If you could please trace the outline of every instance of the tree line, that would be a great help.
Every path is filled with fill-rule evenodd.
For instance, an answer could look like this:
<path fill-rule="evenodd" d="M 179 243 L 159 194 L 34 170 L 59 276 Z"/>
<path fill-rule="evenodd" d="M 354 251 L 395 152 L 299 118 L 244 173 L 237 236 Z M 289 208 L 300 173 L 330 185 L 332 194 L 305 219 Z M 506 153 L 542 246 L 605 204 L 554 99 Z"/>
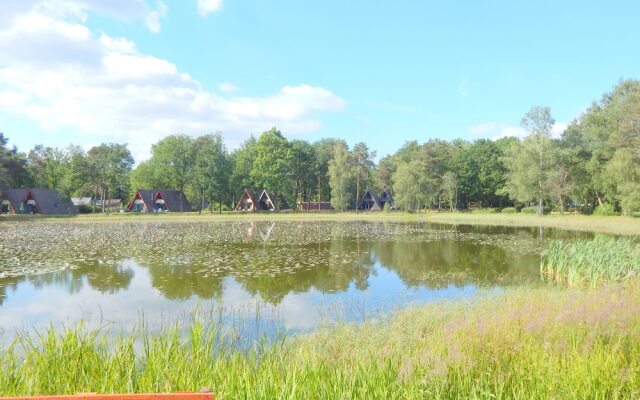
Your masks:
<path fill-rule="evenodd" d="M 264 188 L 283 197 L 291 204 L 308 201 L 329 201 L 338 210 L 354 209 L 365 190 L 391 190 L 399 208 L 411 212 L 425 208 L 466 209 L 470 204 L 496 208 L 534 206 L 541 212 L 548 208 L 580 207 L 587 212 L 595 208 L 600 212 L 632 214 L 640 211 L 640 81 L 625 79 L 595 102 L 558 137 L 551 136 L 554 120 L 549 107 L 532 107 L 522 118 L 521 125 L 528 134 L 523 138 L 508 137 L 497 140 L 479 139 L 474 141 L 430 139 L 426 142 L 408 141 L 395 153 L 380 158 L 363 142 L 350 146 L 343 139 L 327 138 L 311 143 L 304 140 L 288 140 L 275 128 L 247 140 L 235 151 L 228 150 L 220 133 L 194 137 L 183 134 L 170 135 L 152 145 L 151 158 L 136 165 L 126 144 L 102 144 L 85 151 L 81 147 L 72 145 L 65 148 L 35 146 L 27 154 L 7 146 L 8 139 L 0 132 L 0 190 L 15 187 L 43 187 L 57 190 L 63 197 L 90 196 L 97 198 L 129 198 L 137 188 L 174 188 L 184 192 L 197 209 L 231 209 L 244 189 L 253 190 Z"/>

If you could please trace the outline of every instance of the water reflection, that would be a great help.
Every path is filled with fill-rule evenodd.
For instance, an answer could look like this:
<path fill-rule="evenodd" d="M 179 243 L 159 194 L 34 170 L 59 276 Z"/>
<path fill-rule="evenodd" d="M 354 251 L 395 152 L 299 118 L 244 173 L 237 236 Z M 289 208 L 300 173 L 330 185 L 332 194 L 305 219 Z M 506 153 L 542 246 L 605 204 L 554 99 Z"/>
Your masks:
<path fill-rule="evenodd" d="M 37 224 L 18 225 L 0 232 L 0 243 L 14 243 L 12 237 L 40 231 L 30 248 L 4 247 L 0 264 L 0 306 L 0 326 L 7 330 L 41 325 L 53 320 L 74 322 L 97 310 L 106 319 L 124 325 L 130 324 L 143 312 L 146 318 L 159 319 L 177 314 L 185 314 L 199 302 L 206 301 L 226 309 L 226 314 L 261 304 L 272 314 L 268 319 L 293 328 L 311 328 L 330 313 L 327 307 L 335 309 L 337 304 L 362 304 L 364 308 L 389 309 L 403 303 L 472 294 L 477 286 L 499 286 L 538 280 L 539 251 L 550 237 L 577 237 L 585 235 L 546 229 L 542 235 L 537 228 L 510 228 L 377 223 L 249 223 L 177 223 L 123 224 L 48 228 Z"/>

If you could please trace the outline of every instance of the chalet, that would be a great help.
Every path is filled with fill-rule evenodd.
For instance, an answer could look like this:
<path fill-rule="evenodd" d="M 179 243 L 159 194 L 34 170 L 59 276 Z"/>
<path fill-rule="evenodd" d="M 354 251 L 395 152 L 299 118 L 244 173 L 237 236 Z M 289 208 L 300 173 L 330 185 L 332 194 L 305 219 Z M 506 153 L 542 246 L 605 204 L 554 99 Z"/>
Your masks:
<path fill-rule="evenodd" d="M 316 202 L 298 202 L 298 210 L 303 211 L 333 211 L 335 210 L 331 204 L 331 202 L 314 201 Z"/>
<path fill-rule="evenodd" d="M 10 189 L 0 194 L 2 213 L 13 214 L 32 214 L 55 215 L 72 215 L 76 212 L 75 208 L 71 202 L 61 201 L 57 192 L 49 189 L 35 188 L 31 189 Z"/>
<path fill-rule="evenodd" d="M 382 210 L 382 206 L 379 200 L 375 194 L 372 190 L 367 190 L 358 204 L 357 207 L 358 210 L 371 211 L 378 211 Z"/>
<path fill-rule="evenodd" d="M 276 211 L 280 209 L 287 209 L 288 206 L 283 196 L 277 196 L 273 199 L 264 189 L 254 194 L 245 189 L 238 202 L 235 208 L 236 211 Z"/>
<path fill-rule="evenodd" d="M 385 189 L 379 199 L 382 209 L 388 204 L 388 208 L 391 210 L 395 209 L 395 203 L 392 195 L 390 190 L 389 189 Z"/>
<path fill-rule="evenodd" d="M 191 207 L 185 195 L 180 190 L 158 189 L 139 189 L 127 206 L 127 210 L 134 212 L 178 212 L 191 211 Z"/>

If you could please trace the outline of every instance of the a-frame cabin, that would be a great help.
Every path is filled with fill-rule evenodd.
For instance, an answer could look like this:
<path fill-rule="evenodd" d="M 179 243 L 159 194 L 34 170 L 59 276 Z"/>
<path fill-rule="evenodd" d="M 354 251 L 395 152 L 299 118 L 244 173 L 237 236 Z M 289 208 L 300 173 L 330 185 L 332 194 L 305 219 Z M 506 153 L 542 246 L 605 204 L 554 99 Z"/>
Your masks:
<path fill-rule="evenodd" d="M 385 205 L 388 204 L 390 210 L 394 210 L 396 208 L 394 200 L 390 190 L 389 189 L 385 189 L 379 199 L 382 209 L 384 209 Z"/>
<path fill-rule="evenodd" d="M 261 190 L 254 194 L 245 189 L 238 202 L 235 208 L 236 211 L 276 211 L 279 209 L 278 204 L 278 199 L 272 199 L 271 197 L 265 189 Z M 287 208 L 286 200 L 284 204 Z"/>
<path fill-rule="evenodd" d="M 134 212 L 180 212 L 191 211 L 191 207 L 185 195 L 180 190 L 158 189 L 139 189 L 127 206 L 127 210 Z"/>
<path fill-rule="evenodd" d="M 1 203 L 1 212 L 11 214 L 32 214 L 55 215 L 71 215 L 75 214 L 75 208 L 72 203 L 65 201 L 61 201 L 57 192 L 49 189 L 35 188 L 33 189 L 10 189 L 4 192 L 0 195 Z"/>
<path fill-rule="evenodd" d="M 374 190 L 367 190 L 358 204 L 357 207 L 358 210 L 369 211 L 378 211 L 382 210 L 382 206 L 379 200 L 373 191 Z"/>

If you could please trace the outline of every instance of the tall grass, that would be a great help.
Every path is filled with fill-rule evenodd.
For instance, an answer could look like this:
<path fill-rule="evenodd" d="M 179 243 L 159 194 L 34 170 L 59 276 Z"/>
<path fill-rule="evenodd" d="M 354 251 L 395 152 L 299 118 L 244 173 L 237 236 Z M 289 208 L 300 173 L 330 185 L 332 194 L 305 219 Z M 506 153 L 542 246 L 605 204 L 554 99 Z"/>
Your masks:
<path fill-rule="evenodd" d="M 575 287 L 585 285 L 595 287 L 604 283 L 625 281 L 640 277 L 640 246 L 637 240 L 632 238 L 617 238 L 606 235 L 598 235 L 592 240 L 583 239 L 571 242 L 556 240 L 552 241 L 542 253 L 541 266 L 541 274 L 553 281 Z"/>
<path fill-rule="evenodd" d="M 388 319 L 353 325 L 328 326 L 312 334 L 268 343 L 259 341 L 250 349 L 239 350 L 231 337 L 225 335 L 214 325 L 194 322 L 187 335 L 181 335 L 178 327 L 152 334 L 144 330 L 112 342 L 106 332 L 72 329 L 60 334 L 50 331 L 39 336 L 27 335 L 19 338 L 0 356 L 0 395 L 62 394 L 84 392 L 153 392 L 195 390 L 208 386 L 222 399 L 273 398 L 299 399 L 352 398 L 408 399 L 507 398 L 535 399 L 539 398 L 600 399 L 637 398 L 640 394 L 640 287 L 632 284 L 626 286 L 608 286 L 586 291 L 551 287 L 508 290 L 502 294 L 488 296 L 472 303 L 459 301 L 421 306 L 402 311 Z"/>

